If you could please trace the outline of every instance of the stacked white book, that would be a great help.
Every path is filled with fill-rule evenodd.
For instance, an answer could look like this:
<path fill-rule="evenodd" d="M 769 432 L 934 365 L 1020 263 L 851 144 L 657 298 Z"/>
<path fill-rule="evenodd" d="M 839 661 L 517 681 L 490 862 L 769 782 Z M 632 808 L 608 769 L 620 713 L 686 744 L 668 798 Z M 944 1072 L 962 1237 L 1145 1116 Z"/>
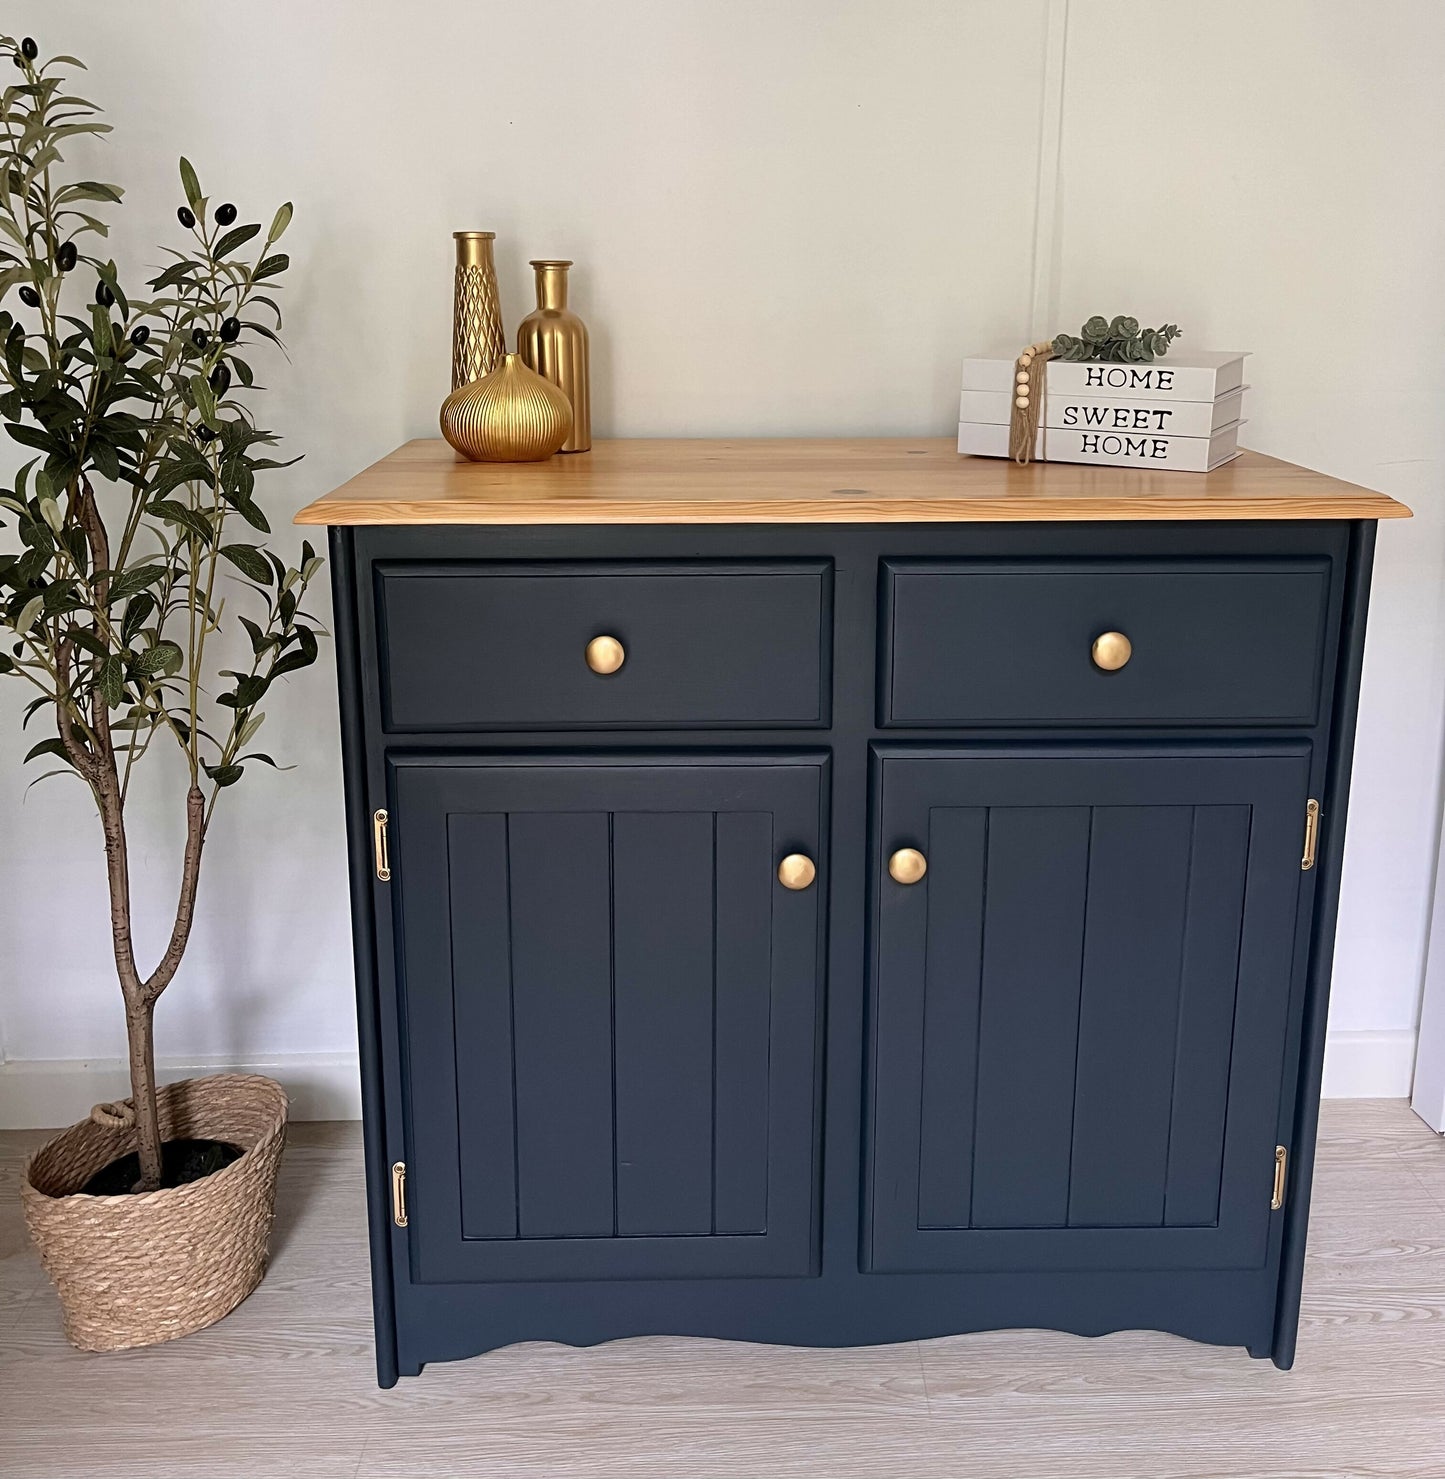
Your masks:
<path fill-rule="evenodd" d="M 1051 360 L 1045 363 L 1045 393 L 1039 420 L 1034 457 L 1044 460 L 1206 472 L 1237 456 L 1243 392 L 1243 352 L 1174 353 L 1148 364 Z M 1013 355 L 970 358 L 964 362 L 958 448 L 961 454 L 1008 457 L 1016 367 Z"/>

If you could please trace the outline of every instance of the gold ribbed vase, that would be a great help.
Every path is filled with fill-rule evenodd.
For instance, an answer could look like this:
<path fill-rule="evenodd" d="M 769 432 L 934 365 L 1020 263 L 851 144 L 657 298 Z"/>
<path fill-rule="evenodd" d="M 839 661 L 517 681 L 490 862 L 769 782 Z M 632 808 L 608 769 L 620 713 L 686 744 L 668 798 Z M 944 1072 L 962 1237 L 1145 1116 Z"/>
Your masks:
<path fill-rule="evenodd" d="M 494 232 L 453 232 L 456 249 L 452 370 L 452 389 L 456 390 L 490 373 L 502 359 L 506 348 L 492 248 Z"/>
<path fill-rule="evenodd" d="M 572 406 L 573 430 L 560 449 L 564 453 L 590 449 L 589 341 L 586 326 L 567 306 L 569 260 L 541 259 L 530 262 L 535 274 L 538 307 L 519 326 L 516 349 L 526 365 L 562 390 Z"/>
<path fill-rule="evenodd" d="M 481 379 L 453 391 L 441 407 L 440 422 L 443 435 L 453 448 L 472 461 L 511 462 L 542 460 L 557 452 L 572 431 L 572 410 L 566 396 L 558 388 L 529 369 L 516 354 L 507 354 L 498 368 Z"/>

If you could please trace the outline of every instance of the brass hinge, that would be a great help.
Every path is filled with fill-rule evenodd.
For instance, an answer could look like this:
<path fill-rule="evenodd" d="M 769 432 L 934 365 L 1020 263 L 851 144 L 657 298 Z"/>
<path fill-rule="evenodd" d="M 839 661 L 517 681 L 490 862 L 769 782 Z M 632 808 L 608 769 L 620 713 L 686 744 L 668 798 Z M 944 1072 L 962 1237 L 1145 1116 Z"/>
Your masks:
<path fill-rule="evenodd" d="M 1283 1146 L 1275 1146 L 1275 1166 L 1272 1196 L 1270 1206 L 1272 1211 L 1280 1210 L 1284 1204 L 1286 1185 L 1287 1163 L 1287 1149 Z"/>
<path fill-rule="evenodd" d="M 1311 797 L 1307 802 L 1306 811 L 1304 844 L 1301 862 L 1301 871 L 1309 871 L 1315 866 L 1317 851 L 1320 810 L 1320 803 Z"/>
<path fill-rule="evenodd" d="M 389 882 L 391 878 L 391 870 L 389 860 L 388 831 L 389 815 L 387 809 L 377 809 L 373 815 L 373 834 L 375 871 L 378 881 Z"/>
<path fill-rule="evenodd" d="M 392 1191 L 392 1208 L 394 1224 L 400 1228 L 408 1227 L 408 1219 L 406 1201 L 406 1164 L 399 1160 L 391 1167 Z"/>

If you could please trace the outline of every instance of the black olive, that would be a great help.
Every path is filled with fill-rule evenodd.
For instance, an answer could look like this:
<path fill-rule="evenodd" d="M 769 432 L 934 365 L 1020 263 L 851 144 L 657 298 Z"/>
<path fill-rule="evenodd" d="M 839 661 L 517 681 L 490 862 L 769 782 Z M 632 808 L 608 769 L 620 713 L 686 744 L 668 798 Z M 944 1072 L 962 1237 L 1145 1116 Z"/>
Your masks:
<path fill-rule="evenodd" d="M 198 349 L 205 349 L 208 342 L 208 336 L 204 329 L 198 327 L 192 331 L 191 340 Z"/>
<path fill-rule="evenodd" d="M 215 221 L 222 226 L 230 226 L 237 218 L 237 209 L 234 204 L 224 203 L 215 210 Z"/>
<path fill-rule="evenodd" d="M 95 294 L 96 301 L 103 306 L 111 306 L 115 300 L 113 291 L 103 279 L 98 281 Z"/>
<path fill-rule="evenodd" d="M 220 328 L 220 338 L 227 343 L 233 343 L 238 339 L 241 329 L 241 322 L 236 317 L 228 317 L 223 322 Z"/>
<path fill-rule="evenodd" d="M 57 264 L 61 271 L 71 271 L 75 266 L 78 259 L 78 251 L 74 241 L 67 241 L 61 245 L 57 252 L 56 257 Z"/>
<path fill-rule="evenodd" d="M 187 229 L 193 229 L 196 223 L 196 219 L 193 213 L 188 206 L 182 206 L 177 210 L 177 215 L 181 225 Z"/>
<path fill-rule="evenodd" d="M 19 288 L 19 296 L 24 303 L 33 308 L 39 307 L 41 300 L 37 291 L 28 284 Z"/>
<path fill-rule="evenodd" d="M 22 40 L 21 47 L 23 54 L 27 59 L 34 60 L 38 55 L 38 48 L 37 44 L 33 38 L 27 37 Z"/>
<path fill-rule="evenodd" d="M 223 362 L 214 367 L 209 377 L 209 383 L 213 391 L 218 395 L 224 395 L 231 382 L 231 373 L 228 367 Z"/>
<path fill-rule="evenodd" d="M 215 439 L 216 433 L 207 426 L 203 424 L 198 424 L 194 429 L 194 433 L 197 439 L 202 442 L 208 442 Z"/>
<path fill-rule="evenodd" d="M 150 336 L 150 330 L 148 326 L 144 325 L 138 325 L 131 333 L 130 338 L 132 343 L 138 347 L 144 346 Z"/>

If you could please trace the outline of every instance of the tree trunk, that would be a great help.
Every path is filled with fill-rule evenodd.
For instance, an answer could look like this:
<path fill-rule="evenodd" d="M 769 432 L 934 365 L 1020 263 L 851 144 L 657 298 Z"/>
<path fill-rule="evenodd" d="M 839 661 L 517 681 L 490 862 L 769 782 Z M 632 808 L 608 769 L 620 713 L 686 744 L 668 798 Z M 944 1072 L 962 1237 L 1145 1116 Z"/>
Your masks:
<path fill-rule="evenodd" d="M 129 863 L 123 799 L 106 700 L 97 686 L 91 694 L 92 751 L 79 742 L 69 717 L 72 644 L 68 640 L 60 643 L 60 701 L 57 707 L 60 739 L 73 765 L 90 786 L 100 813 L 105 841 L 114 961 L 126 1008 L 128 1051 L 140 1173 L 135 1191 L 156 1190 L 162 1174 L 162 1146 L 156 1097 L 153 1021 L 155 1004 L 179 968 L 192 926 L 205 833 L 204 793 L 193 783 L 186 794 L 187 831 L 178 901 L 171 935 L 159 963 L 149 977 L 142 981 L 135 960 L 132 936 Z M 110 561 L 107 531 L 88 482 L 81 481 L 79 516 L 96 572 L 108 570 Z M 108 598 L 109 578 L 96 573 L 96 599 L 104 606 Z"/>
<path fill-rule="evenodd" d="M 152 1190 L 160 1185 L 162 1169 L 162 1143 L 157 1105 L 154 1060 L 153 1001 L 128 1001 L 126 1011 L 129 1065 L 140 1175 L 135 1190 Z"/>

